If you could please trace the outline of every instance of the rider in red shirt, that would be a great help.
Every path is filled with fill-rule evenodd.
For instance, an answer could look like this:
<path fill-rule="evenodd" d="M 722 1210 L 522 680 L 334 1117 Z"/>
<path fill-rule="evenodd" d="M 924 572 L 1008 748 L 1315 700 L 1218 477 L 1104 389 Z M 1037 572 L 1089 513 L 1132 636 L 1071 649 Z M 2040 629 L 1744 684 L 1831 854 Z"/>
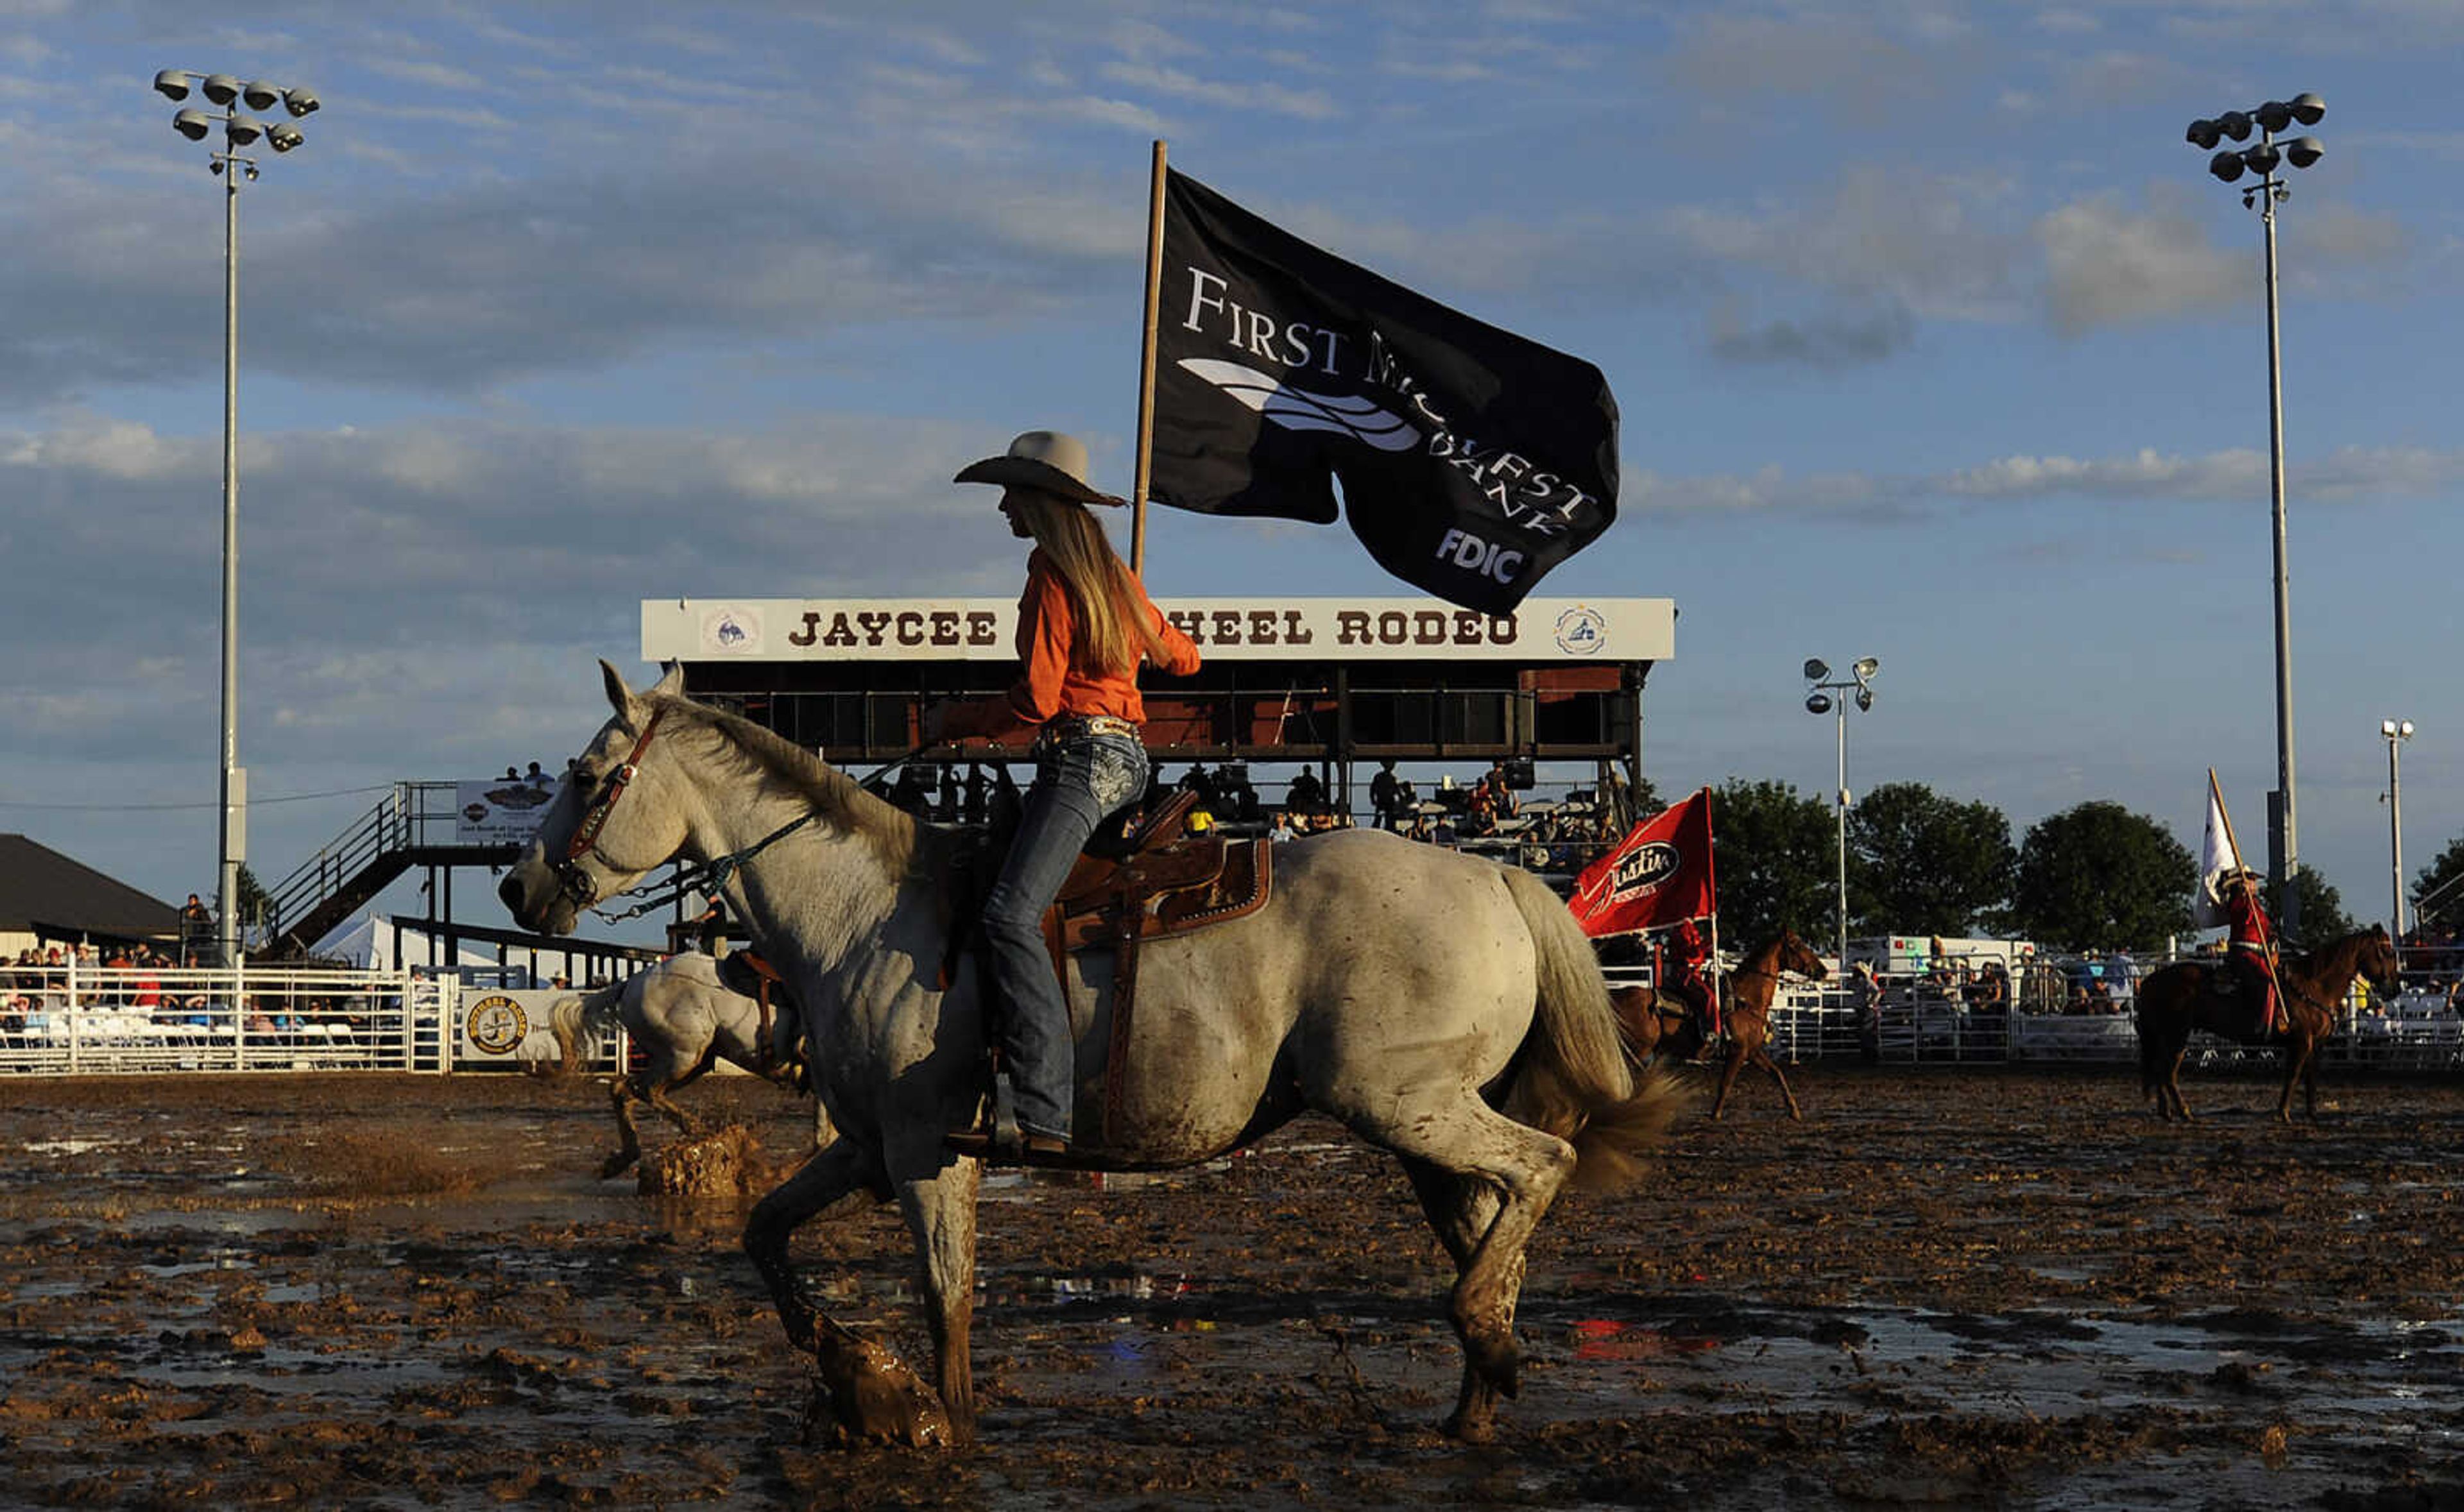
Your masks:
<path fill-rule="evenodd" d="M 1711 954 L 1693 920 L 1682 920 L 1663 944 L 1663 972 L 1662 990 L 1687 1005 L 1706 1042 L 1720 1034 L 1716 993 L 1706 969 Z"/>
<path fill-rule="evenodd" d="M 2258 900 L 2255 874 L 2245 868 L 2223 879 L 2224 906 L 2231 930 L 2226 968 L 2236 984 L 2261 1005 L 2264 1023 L 2271 1033 L 2280 1028 L 2275 983 L 2276 941 L 2272 923 Z"/>

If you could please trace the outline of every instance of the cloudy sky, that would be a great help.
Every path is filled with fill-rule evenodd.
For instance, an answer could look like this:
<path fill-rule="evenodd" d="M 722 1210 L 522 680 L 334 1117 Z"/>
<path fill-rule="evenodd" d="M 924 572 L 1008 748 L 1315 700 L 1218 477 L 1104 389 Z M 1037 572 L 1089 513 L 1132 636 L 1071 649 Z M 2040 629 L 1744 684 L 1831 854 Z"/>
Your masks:
<path fill-rule="evenodd" d="M 270 880 L 308 858 L 394 779 L 472 777 L 568 755 L 599 719 L 594 657 L 636 670 L 642 599 L 1010 593 L 1019 552 L 957 467 L 1040 425 L 1089 436 L 1102 482 L 1128 488 L 1149 151 L 1334 252 L 1602 367 L 1624 410 L 1620 519 L 1540 591 L 1675 598 L 1679 652 L 1650 683 L 1646 767 L 1664 792 L 1740 776 L 1831 789 L 1835 731 L 1800 709 L 1802 660 L 1881 657 L 1878 704 L 1850 726 L 1851 785 L 1915 780 L 2030 822 L 2087 799 L 2115 798 L 2196 840 L 2208 765 L 2253 838 L 2276 772 L 2265 353 L 2259 223 L 2182 139 L 2189 120 L 2311 90 L 2326 98 L 2325 161 L 2299 176 L 2279 220 L 2301 851 L 2365 917 L 2387 908 L 2385 715 L 2417 721 L 2403 783 L 2409 871 L 2464 830 L 2464 703 L 2453 690 L 2464 450 L 2453 425 L 2464 223 L 2447 185 L 2464 151 L 2452 103 L 2464 11 L 2446 0 L 2090 0 L 2060 4 L 1545 1 L 1249 8 L 1178 3 L 258 5 L 225 22 L 184 4 L 0 0 L 0 118 L 15 187 L 0 204 L 0 592 L 12 652 L 0 667 L 0 822 L 169 899 L 212 884 L 218 691 L 221 190 L 148 83 L 165 66 L 314 85 L 325 106 L 241 198 L 241 762 L 252 770 L 253 866 Z M 1149 581 L 1161 596 L 1399 592 L 1340 531 L 1168 515 L 1151 532 Z"/>

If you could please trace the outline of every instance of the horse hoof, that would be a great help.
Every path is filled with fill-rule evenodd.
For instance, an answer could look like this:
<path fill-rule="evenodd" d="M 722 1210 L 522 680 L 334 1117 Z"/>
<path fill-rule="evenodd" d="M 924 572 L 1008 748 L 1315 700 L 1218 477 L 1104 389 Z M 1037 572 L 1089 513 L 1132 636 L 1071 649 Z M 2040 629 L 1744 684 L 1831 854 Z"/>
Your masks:
<path fill-rule="evenodd" d="M 1520 1351 L 1509 1338 L 1470 1342 L 1465 1347 L 1470 1369 L 1491 1388 L 1509 1398 L 1518 1395 Z"/>
<path fill-rule="evenodd" d="M 1494 1417 L 1485 1414 L 1474 1416 L 1460 1411 L 1446 1420 L 1441 1431 L 1449 1437 L 1464 1443 L 1483 1444 L 1493 1442 L 1497 1436 Z"/>

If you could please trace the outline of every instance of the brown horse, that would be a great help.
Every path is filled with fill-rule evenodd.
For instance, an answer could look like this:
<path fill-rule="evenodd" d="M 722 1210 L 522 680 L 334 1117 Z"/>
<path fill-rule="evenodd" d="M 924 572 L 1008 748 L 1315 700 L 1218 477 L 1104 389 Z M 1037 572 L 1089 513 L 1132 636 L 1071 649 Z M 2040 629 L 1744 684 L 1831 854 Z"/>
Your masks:
<path fill-rule="evenodd" d="M 2307 955 L 2286 958 L 2279 965 L 2277 976 L 2290 1031 L 2272 1034 L 2258 1021 L 2257 1005 L 2245 996 L 2219 995 L 2214 984 L 2222 963 L 2182 962 L 2159 970 L 2143 980 L 2135 1003 L 2135 1025 L 2141 1052 L 2144 1092 L 2155 1100 L 2159 1119 L 2190 1118 L 2178 1084 L 2178 1073 L 2193 1028 L 2246 1044 L 2281 1044 L 2289 1047 L 2288 1069 L 2276 1116 L 2288 1124 L 2295 1085 L 2301 1085 L 2309 1116 L 2316 1121 L 2316 1051 L 2329 1035 L 2357 974 L 2384 990 L 2392 987 L 2398 971 L 2398 955 L 2383 925 L 2343 937 Z"/>
<path fill-rule="evenodd" d="M 1795 972 L 1817 981 L 1827 979 L 1828 968 L 1805 942 L 1785 926 L 1777 936 L 1749 954 L 1720 982 L 1726 1031 L 1720 1083 L 1710 1116 L 1721 1120 L 1737 1078 L 1749 1063 L 1762 1067 L 1779 1086 L 1793 1119 L 1802 1120 L 1802 1111 L 1779 1066 L 1769 1054 L 1770 1012 L 1782 972 Z M 1639 1063 L 1659 1054 L 1688 1061 L 1703 1049 L 1703 1030 L 1680 999 L 1639 987 L 1616 989 L 1612 996 L 1627 1045 Z"/>

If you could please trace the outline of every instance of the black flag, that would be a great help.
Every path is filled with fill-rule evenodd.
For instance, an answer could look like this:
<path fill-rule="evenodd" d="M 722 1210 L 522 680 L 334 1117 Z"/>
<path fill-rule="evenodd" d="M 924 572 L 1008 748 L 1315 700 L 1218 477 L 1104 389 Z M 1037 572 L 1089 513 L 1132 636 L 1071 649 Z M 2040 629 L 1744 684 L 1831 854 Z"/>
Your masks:
<path fill-rule="evenodd" d="M 1339 477 L 1351 529 L 1388 572 L 1448 602 L 1491 614 L 1508 614 L 1549 569 L 1601 535 L 1616 515 L 1617 409 L 1605 379 L 1594 365 L 1479 321 L 1306 243 L 1175 171 L 1166 190 L 1151 494 L 1159 503 L 1214 515 L 1266 515 L 1330 523 L 1339 516 L 1331 480 Z"/>

